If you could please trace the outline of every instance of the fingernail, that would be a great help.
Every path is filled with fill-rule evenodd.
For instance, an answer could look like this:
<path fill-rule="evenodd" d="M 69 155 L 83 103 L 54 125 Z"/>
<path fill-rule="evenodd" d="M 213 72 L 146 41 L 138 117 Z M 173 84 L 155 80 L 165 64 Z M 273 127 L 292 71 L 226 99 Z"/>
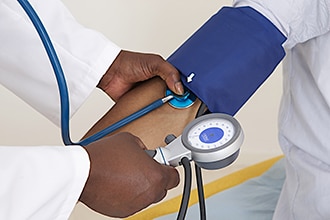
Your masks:
<path fill-rule="evenodd" d="M 182 95 L 184 94 L 184 89 L 181 81 L 179 81 L 175 83 L 175 87 L 177 94 Z"/>

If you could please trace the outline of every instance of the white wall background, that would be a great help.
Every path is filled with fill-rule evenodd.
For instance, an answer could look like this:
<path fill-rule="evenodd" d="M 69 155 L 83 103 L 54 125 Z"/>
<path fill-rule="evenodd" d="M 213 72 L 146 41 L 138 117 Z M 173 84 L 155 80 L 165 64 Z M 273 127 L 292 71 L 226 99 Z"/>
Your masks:
<path fill-rule="evenodd" d="M 223 6 L 232 4 L 230 0 L 98 0 L 63 0 L 78 20 L 86 26 L 98 30 L 122 48 L 135 51 L 160 53 L 165 59 L 167 57 L 213 14 Z M 275 72 L 237 115 L 238 120 L 242 123 L 246 138 L 239 158 L 236 163 L 229 168 L 218 171 L 206 172 L 206 182 L 232 171 L 277 155 L 281 154 L 277 141 L 277 114 L 281 91 L 281 70 L 279 67 Z M 53 145 L 61 144 L 59 129 L 45 119 L 28 106 L 2 87 L 0 87 L 0 125 L 1 145 L 38 145 L 42 144 Z M 100 91 L 96 90 L 87 102 L 71 121 L 73 139 L 77 140 L 112 104 Z M 93 212 L 79 204 L 72 215 L 71 220 L 93 219 L 97 220 L 110 219 Z M 169 193 L 169 197 L 181 192 L 181 186 Z"/>

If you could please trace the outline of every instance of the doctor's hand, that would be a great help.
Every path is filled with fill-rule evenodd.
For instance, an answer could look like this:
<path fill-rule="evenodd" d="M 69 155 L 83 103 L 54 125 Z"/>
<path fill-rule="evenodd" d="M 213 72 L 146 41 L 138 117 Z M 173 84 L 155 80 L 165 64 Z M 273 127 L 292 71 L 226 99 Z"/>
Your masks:
<path fill-rule="evenodd" d="M 107 71 L 100 81 L 98 87 L 108 94 L 115 102 L 123 95 L 132 88 L 139 82 L 144 81 L 151 78 L 155 76 L 160 76 L 166 83 L 169 89 L 178 94 L 183 94 L 184 91 L 183 86 L 180 80 L 180 75 L 177 69 L 158 55 L 132 52 L 122 50 Z"/>
<path fill-rule="evenodd" d="M 156 162 L 143 151 L 145 147 L 139 138 L 128 133 L 119 133 L 112 136 L 102 139 L 87 146 L 86 149 L 89 155 L 91 163 L 90 174 L 79 200 L 95 211 L 108 216 L 115 217 L 126 217 L 139 211 L 153 203 L 158 202 L 164 198 L 168 190 L 178 185 L 179 181 L 179 176 L 177 171 L 172 167 L 161 165 Z"/>

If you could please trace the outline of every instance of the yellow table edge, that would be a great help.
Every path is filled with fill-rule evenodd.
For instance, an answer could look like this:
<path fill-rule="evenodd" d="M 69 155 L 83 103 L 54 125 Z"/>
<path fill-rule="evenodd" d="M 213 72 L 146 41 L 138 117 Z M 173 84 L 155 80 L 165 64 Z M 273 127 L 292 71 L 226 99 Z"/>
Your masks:
<path fill-rule="evenodd" d="M 204 186 L 205 199 L 215 194 L 232 187 L 237 185 L 251 178 L 259 176 L 266 171 L 283 156 L 278 156 L 273 158 L 272 158 L 248 167 L 242 169 L 226 176 L 220 178 L 205 185 Z M 126 218 L 126 220 L 149 220 L 169 214 L 177 212 L 180 206 L 181 200 L 181 195 L 160 203 L 136 214 L 130 217 Z M 190 201 L 189 202 L 189 206 L 196 204 L 198 202 L 198 198 L 197 189 L 193 189 L 191 193 Z"/>

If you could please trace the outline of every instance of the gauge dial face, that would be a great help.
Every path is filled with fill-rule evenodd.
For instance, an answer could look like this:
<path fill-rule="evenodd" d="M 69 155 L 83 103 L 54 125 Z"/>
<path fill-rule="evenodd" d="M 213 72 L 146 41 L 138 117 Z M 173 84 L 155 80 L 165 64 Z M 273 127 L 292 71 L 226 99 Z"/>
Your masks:
<path fill-rule="evenodd" d="M 233 137 L 235 133 L 235 128 L 232 122 L 228 120 L 221 118 L 209 118 L 198 123 L 190 128 L 187 134 L 187 139 L 191 147 L 201 150 L 207 150 L 219 148 L 229 142 Z"/>

